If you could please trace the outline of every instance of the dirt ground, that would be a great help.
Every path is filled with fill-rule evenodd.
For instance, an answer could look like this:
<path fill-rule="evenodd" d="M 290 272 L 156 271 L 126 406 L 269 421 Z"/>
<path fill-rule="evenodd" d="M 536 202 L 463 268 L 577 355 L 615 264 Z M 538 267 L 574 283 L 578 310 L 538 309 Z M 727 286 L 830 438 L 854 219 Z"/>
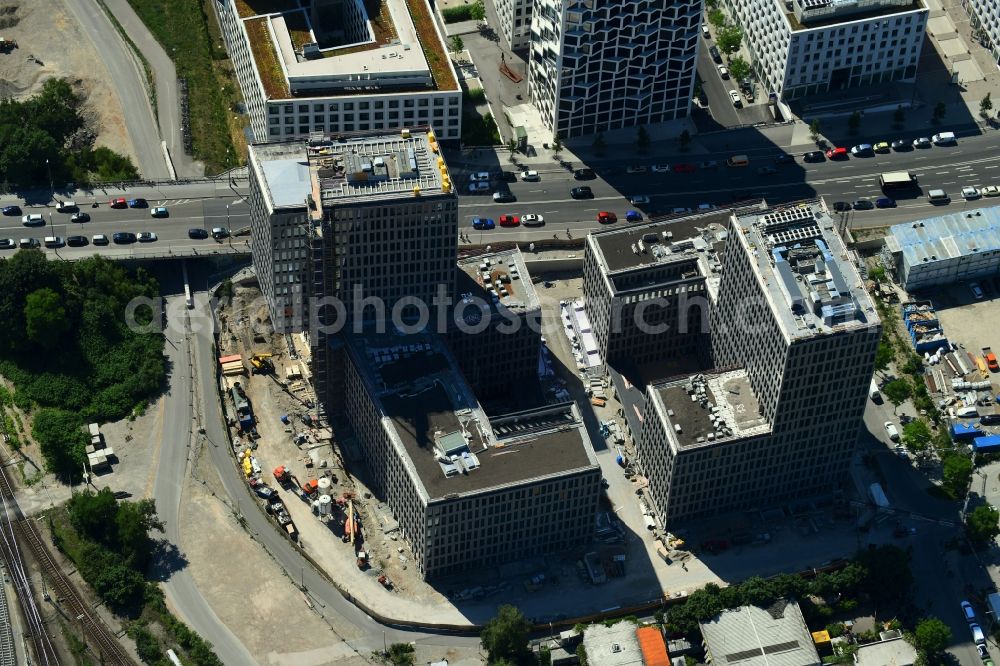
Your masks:
<path fill-rule="evenodd" d="M 85 114 L 91 129 L 97 135 L 96 145 L 108 147 L 135 160 L 135 154 L 124 123 L 121 104 L 109 83 L 109 73 L 90 40 L 72 18 L 63 0 L 0 0 L 0 36 L 17 42 L 20 47 L 0 54 L 0 98 L 21 99 L 33 95 L 48 78 L 63 77 L 72 82 L 77 93 L 85 98 Z"/>

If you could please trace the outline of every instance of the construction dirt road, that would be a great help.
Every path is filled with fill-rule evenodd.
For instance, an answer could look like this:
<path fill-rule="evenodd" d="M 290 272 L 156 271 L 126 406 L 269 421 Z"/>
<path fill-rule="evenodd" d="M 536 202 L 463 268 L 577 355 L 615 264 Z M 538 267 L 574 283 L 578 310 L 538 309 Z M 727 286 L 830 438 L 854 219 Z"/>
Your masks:
<path fill-rule="evenodd" d="M 91 42 L 69 12 L 63 0 L 0 0 L 0 36 L 17 43 L 17 47 L 0 52 L 0 98 L 24 99 L 36 93 L 47 79 L 62 77 L 71 82 L 75 91 L 85 99 L 84 110 L 89 127 L 96 135 L 96 145 L 108 147 L 137 161 L 123 118 L 122 106 L 110 84 L 108 71 Z"/>

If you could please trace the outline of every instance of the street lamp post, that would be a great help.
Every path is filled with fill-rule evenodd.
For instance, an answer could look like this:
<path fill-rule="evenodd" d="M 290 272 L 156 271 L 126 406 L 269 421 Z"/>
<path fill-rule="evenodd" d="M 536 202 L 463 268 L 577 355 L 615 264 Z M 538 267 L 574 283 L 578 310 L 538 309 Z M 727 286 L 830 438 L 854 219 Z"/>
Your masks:
<path fill-rule="evenodd" d="M 54 187 L 51 172 L 49 159 L 46 159 L 45 163 L 46 163 L 47 172 L 48 178 L 50 185 L 50 192 L 54 192 Z"/>

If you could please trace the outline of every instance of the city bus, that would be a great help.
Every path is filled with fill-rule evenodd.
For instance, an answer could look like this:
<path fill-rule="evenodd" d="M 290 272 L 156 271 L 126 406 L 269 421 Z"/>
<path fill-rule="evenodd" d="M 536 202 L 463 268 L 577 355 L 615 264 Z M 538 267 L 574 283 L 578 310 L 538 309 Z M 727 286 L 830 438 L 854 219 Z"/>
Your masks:
<path fill-rule="evenodd" d="M 879 177 L 880 185 L 883 191 L 887 193 L 891 191 L 916 188 L 917 184 L 917 178 L 914 173 L 905 171 L 897 172 L 882 173 Z"/>

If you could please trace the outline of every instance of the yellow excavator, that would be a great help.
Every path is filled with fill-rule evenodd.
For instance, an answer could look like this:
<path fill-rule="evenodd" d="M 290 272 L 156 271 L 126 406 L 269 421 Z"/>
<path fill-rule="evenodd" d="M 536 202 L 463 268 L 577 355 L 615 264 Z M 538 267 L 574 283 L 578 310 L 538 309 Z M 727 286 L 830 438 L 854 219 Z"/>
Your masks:
<path fill-rule="evenodd" d="M 272 354 L 267 353 L 265 354 L 255 354 L 250 357 L 251 371 L 252 374 L 272 374 L 275 369 L 271 360 Z"/>

